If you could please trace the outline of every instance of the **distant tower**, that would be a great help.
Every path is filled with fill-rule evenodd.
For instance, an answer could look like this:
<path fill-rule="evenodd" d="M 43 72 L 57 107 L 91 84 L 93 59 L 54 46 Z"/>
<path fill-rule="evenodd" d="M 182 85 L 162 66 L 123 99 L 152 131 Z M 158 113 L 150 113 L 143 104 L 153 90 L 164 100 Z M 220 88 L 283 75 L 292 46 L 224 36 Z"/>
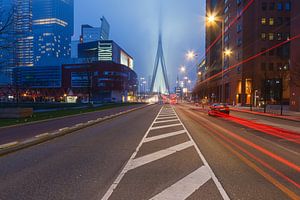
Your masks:
<path fill-rule="evenodd" d="M 158 47 L 155 61 L 154 68 L 152 78 L 151 88 L 151 92 L 154 92 L 154 86 L 157 75 L 157 72 L 158 68 L 160 62 L 161 64 L 163 75 L 164 80 L 166 89 L 168 94 L 170 94 L 170 91 L 168 79 L 166 65 L 164 57 L 162 42 L 162 37 L 161 33 L 159 34 Z"/>

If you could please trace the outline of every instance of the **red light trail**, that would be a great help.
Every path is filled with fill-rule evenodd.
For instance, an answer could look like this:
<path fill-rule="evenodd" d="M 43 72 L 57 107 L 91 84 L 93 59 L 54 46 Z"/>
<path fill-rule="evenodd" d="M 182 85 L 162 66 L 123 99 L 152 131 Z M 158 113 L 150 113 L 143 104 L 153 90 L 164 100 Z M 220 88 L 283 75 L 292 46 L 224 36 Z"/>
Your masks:
<path fill-rule="evenodd" d="M 215 115 L 219 117 L 221 117 L 225 119 L 233 122 L 247 127 L 264 133 L 280 138 L 296 143 L 300 144 L 300 133 L 295 132 L 271 126 L 270 125 L 262 124 L 250 121 L 250 120 L 240 118 L 228 115 L 221 113 L 216 113 Z"/>
<path fill-rule="evenodd" d="M 275 173 L 281 177 L 294 185 L 298 188 L 300 189 L 300 184 L 290 178 L 267 163 L 256 156 L 248 151 L 244 148 L 232 141 L 228 138 L 227 138 L 223 135 L 215 130 L 211 128 L 205 124 L 202 124 L 205 128 L 209 130 L 220 137 L 227 142 L 231 144 L 258 162 Z"/>
<path fill-rule="evenodd" d="M 211 49 L 222 37 L 232 25 L 234 25 L 237 21 L 248 9 L 254 2 L 254 0 L 251 0 L 243 9 L 239 14 L 239 15 L 236 16 L 228 26 L 227 30 L 223 31 L 222 29 L 222 33 L 218 35 L 218 36 L 206 50 L 204 54 L 201 57 L 201 62 L 203 58 L 204 59 L 206 55 Z"/>
<path fill-rule="evenodd" d="M 277 44 L 270 48 L 261 52 L 246 59 L 238 63 L 233 65 L 226 69 L 208 78 L 201 82 L 199 83 L 201 84 L 206 83 L 206 82 L 216 78 L 221 75 L 235 68 L 240 65 L 244 64 L 250 61 L 255 59 L 260 56 L 268 52 L 292 41 L 300 38 L 300 34 L 297 35 L 287 40 Z"/>
<path fill-rule="evenodd" d="M 279 170 L 273 165 L 268 163 L 268 161 L 258 157 L 240 145 L 237 141 L 239 141 L 256 150 L 270 157 L 279 162 L 285 166 L 289 167 L 299 172 L 300 170 L 300 166 L 297 165 L 273 153 L 266 149 L 235 133 L 211 122 L 205 118 L 200 116 L 196 114 L 191 111 L 182 111 L 189 114 L 191 119 L 197 122 L 211 133 L 213 137 L 217 139 L 221 144 L 240 158 L 244 162 L 250 167 L 252 168 L 261 175 L 293 199 L 297 199 L 300 197 L 285 186 L 279 182 L 269 174 L 263 170 L 257 165 L 253 162 L 254 160 L 289 183 L 293 185 L 298 188 L 300 188 L 300 183 L 292 179 L 296 177 L 291 174 L 289 176 L 285 174 Z M 244 156 L 233 148 L 233 147 L 249 156 L 253 161 L 249 159 Z"/>

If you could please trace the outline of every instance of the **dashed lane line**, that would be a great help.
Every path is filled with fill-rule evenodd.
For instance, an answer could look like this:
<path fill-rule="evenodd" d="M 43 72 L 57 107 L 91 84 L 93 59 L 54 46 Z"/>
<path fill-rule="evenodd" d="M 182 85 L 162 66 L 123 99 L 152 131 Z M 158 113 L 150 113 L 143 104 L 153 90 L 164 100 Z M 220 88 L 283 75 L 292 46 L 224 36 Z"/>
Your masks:
<path fill-rule="evenodd" d="M 185 177 L 162 192 L 158 194 L 149 200 L 183 200 L 187 198 L 192 195 L 195 191 L 203 185 L 209 180 L 211 179 L 207 166 L 203 166 L 201 167 Z"/>

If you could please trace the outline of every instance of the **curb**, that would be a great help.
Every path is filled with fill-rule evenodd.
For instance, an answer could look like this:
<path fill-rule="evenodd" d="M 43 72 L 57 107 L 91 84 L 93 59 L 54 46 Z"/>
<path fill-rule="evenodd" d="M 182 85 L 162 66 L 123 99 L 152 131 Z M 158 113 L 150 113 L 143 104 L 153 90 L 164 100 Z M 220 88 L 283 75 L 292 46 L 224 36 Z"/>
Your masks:
<path fill-rule="evenodd" d="M 289 121 L 300 122 L 300 120 L 293 119 L 289 118 L 280 117 L 280 116 L 269 115 L 265 115 L 262 113 L 263 114 L 257 113 L 253 113 L 250 111 L 247 112 L 246 110 L 246 112 L 242 110 L 235 109 L 231 109 L 231 111 L 237 112 L 250 114 L 255 115 L 263 116 L 277 119 L 285 120 Z"/>
<path fill-rule="evenodd" d="M 42 120 L 33 121 L 24 123 L 17 124 L 6 126 L 0 127 L 0 131 L 2 129 L 16 127 L 24 125 L 30 125 L 39 123 L 44 122 L 52 121 L 53 120 L 62 119 L 70 117 L 74 117 L 82 115 L 85 115 L 93 113 L 100 112 L 104 110 L 106 110 L 108 109 L 104 109 L 102 110 L 97 110 L 89 112 L 81 113 L 77 114 L 69 115 L 53 118 L 46 119 Z M 119 107 L 114 107 L 117 108 Z M 107 108 L 110 109 L 112 108 Z M 122 107 L 121 105 L 120 107 Z"/>
<path fill-rule="evenodd" d="M 0 157 L 32 146 L 63 136 L 74 132 L 97 124 L 106 121 L 138 110 L 143 109 L 149 106 L 154 105 L 152 104 L 147 104 L 147 105 L 140 107 L 131 109 L 107 116 L 93 120 L 91 120 L 85 123 L 80 123 L 75 125 L 71 127 L 66 127 L 50 133 L 43 133 L 30 138 L 26 139 L 23 141 L 15 141 L 8 143 L 0 145 Z"/>

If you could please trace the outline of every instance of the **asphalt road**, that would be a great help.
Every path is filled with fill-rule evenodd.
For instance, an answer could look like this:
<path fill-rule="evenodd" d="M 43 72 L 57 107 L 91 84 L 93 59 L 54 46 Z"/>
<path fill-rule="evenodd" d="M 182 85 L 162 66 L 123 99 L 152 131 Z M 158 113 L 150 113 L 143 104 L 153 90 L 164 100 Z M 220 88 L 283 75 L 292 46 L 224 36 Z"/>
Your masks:
<path fill-rule="evenodd" d="M 300 199 L 300 148 L 298 143 L 280 138 L 247 128 L 242 125 L 220 118 L 210 117 L 205 113 L 186 105 L 168 106 L 154 105 L 119 117 L 36 146 L 7 155 L 0 158 L 0 200 L 12 200 L 77 199 L 91 200 L 110 199 L 114 200 L 173 199 L 204 200 L 217 199 L 270 199 L 275 200 Z"/>
<path fill-rule="evenodd" d="M 93 120 L 113 114 L 135 108 L 143 106 L 144 105 L 140 104 L 135 105 L 125 106 L 102 110 L 94 112 L 86 113 L 81 115 L 67 116 L 63 118 L 55 119 L 50 119 L 42 122 L 19 125 L 11 127 L 6 127 L 0 128 L 0 145 L 3 144 L 15 141 L 21 141 L 28 138 L 33 137 L 37 135 L 45 133 L 49 133 L 66 127 L 70 127 L 80 123 L 84 123 L 90 121 L 88 120 Z"/>

